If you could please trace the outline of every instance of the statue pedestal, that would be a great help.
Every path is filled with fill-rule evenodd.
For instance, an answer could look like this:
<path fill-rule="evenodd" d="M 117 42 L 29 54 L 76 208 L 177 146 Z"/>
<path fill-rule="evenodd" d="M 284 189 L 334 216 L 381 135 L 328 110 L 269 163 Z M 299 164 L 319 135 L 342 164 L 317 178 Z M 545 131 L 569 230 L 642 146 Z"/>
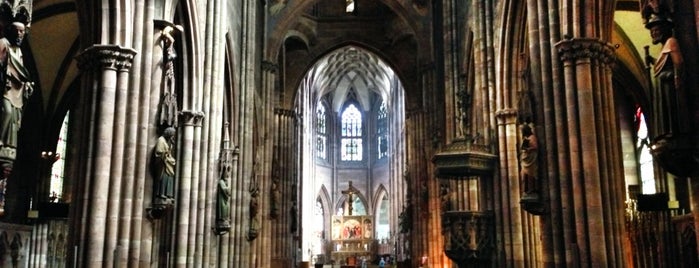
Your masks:
<path fill-rule="evenodd" d="M 651 153 L 660 166 L 668 172 L 679 177 L 694 177 L 699 176 L 699 146 L 697 146 L 697 136 L 687 133 L 683 134 L 664 134 L 657 137 L 652 141 L 651 148 Z"/>
<path fill-rule="evenodd" d="M 541 201 L 541 198 L 539 194 L 525 194 L 520 200 L 520 204 L 524 210 L 532 214 L 537 215 L 544 215 L 547 211 L 545 203 Z"/>

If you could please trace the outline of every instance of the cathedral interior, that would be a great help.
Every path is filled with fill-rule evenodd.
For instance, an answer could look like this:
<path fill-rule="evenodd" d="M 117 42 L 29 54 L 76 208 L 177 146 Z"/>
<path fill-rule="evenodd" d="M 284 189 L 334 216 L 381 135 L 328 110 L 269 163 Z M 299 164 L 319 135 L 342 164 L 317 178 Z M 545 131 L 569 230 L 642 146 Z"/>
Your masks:
<path fill-rule="evenodd" d="M 0 267 L 234 267 L 238 268 L 381 267 L 699 267 L 699 71 L 699 0 L 77 0 L 0 0 L 0 84 L 4 85 L 0 117 Z"/>

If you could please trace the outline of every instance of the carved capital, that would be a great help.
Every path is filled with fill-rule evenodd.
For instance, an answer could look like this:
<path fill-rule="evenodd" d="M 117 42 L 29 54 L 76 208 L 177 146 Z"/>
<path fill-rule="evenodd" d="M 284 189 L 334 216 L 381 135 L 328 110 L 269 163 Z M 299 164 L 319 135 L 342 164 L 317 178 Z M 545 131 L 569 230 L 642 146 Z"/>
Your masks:
<path fill-rule="evenodd" d="M 558 42 L 555 45 L 558 51 L 559 57 L 562 61 L 575 61 L 581 59 L 594 59 L 606 64 L 612 64 L 615 60 L 615 48 L 610 44 L 598 39 L 588 38 L 569 38 Z"/>
<path fill-rule="evenodd" d="M 278 65 L 272 62 L 268 61 L 262 61 L 261 65 L 262 71 L 272 73 L 276 73 L 278 70 Z"/>
<path fill-rule="evenodd" d="M 275 108 L 274 111 L 275 115 L 279 115 L 288 117 L 292 117 L 296 116 L 296 114 L 294 110 L 291 110 L 279 108 Z"/>
<path fill-rule="evenodd" d="M 513 108 L 504 108 L 506 109 L 502 109 L 495 112 L 496 117 L 500 123 L 509 124 L 515 124 L 518 114 L 518 110 Z"/>
<path fill-rule="evenodd" d="M 184 110 L 180 112 L 180 116 L 184 125 L 187 126 L 201 126 L 203 119 L 205 115 L 202 111 Z"/>
<path fill-rule="evenodd" d="M 76 57 L 79 69 L 86 71 L 109 69 L 122 71 L 126 71 L 131 68 L 132 62 L 134 57 L 137 53 L 134 49 L 126 48 L 116 45 L 93 45 L 82 52 Z"/>

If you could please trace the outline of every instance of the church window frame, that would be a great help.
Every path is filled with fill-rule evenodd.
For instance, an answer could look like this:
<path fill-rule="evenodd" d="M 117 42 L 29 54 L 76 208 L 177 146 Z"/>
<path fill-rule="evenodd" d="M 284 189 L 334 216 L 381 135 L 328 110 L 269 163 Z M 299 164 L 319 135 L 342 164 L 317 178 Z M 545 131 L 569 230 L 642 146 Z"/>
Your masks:
<path fill-rule="evenodd" d="M 316 145 L 315 143 L 316 150 L 316 154 L 317 158 L 325 160 L 327 159 L 328 152 L 327 147 L 328 132 L 327 129 L 328 124 L 327 115 L 327 108 L 323 102 L 320 102 L 316 108 Z"/>
<path fill-rule="evenodd" d="M 340 116 L 340 160 L 347 162 L 358 162 L 363 161 L 363 134 L 364 130 L 363 126 L 364 120 L 364 116 L 361 110 L 361 106 L 355 101 L 348 101 L 341 111 Z"/>

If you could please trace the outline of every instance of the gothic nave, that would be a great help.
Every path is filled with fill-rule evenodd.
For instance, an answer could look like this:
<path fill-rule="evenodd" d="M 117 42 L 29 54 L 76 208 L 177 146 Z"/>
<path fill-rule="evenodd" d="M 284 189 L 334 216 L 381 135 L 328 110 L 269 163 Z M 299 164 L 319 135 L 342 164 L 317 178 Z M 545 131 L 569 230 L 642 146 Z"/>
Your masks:
<path fill-rule="evenodd" d="M 0 119 L 0 267 L 234 267 L 239 268 L 382 267 L 699 267 L 696 229 L 699 218 L 699 0 L 93 0 L 0 0 L 0 80 L 4 86 Z"/>

